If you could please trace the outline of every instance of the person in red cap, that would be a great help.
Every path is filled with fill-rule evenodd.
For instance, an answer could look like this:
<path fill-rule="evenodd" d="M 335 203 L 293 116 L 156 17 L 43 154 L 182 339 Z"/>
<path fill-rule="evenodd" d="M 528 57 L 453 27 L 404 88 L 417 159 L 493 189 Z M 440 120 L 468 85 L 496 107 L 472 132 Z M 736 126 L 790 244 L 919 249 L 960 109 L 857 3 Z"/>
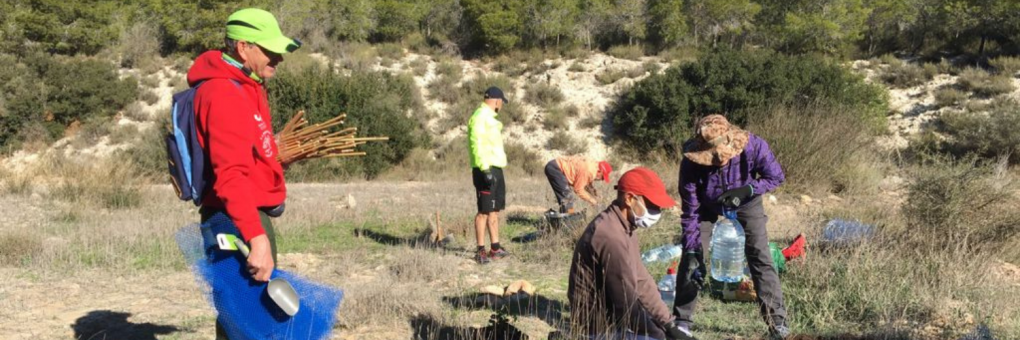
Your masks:
<path fill-rule="evenodd" d="M 612 168 L 607 161 L 596 161 L 580 156 L 566 156 L 554 159 L 548 162 L 545 168 L 545 173 L 554 192 L 558 203 L 560 212 L 569 214 L 574 212 L 575 191 L 579 198 L 593 205 L 597 205 L 597 192 L 594 187 L 594 182 L 599 178 L 608 184 Z"/>
<path fill-rule="evenodd" d="M 574 334 L 587 335 L 591 339 L 621 339 L 636 340 L 689 339 L 674 325 L 671 311 L 662 300 L 654 279 L 641 263 L 639 240 L 635 229 L 652 227 L 660 218 L 662 209 L 673 207 L 676 203 L 667 193 L 663 183 L 657 174 L 647 168 L 639 167 L 624 173 L 617 183 L 617 199 L 588 225 L 575 246 L 570 272 L 568 290 Z"/>

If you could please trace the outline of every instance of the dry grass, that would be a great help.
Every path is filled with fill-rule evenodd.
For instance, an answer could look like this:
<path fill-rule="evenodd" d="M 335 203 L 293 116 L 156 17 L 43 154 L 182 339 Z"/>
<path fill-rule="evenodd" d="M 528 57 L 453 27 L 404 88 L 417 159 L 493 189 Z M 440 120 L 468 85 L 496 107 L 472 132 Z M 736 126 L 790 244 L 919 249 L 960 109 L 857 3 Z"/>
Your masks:
<path fill-rule="evenodd" d="M 639 45 L 619 45 L 608 48 L 607 54 L 617 58 L 632 60 L 638 60 L 644 56 L 644 52 L 643 48 Z"/>
<path fill-rule="evenodd" d="M 603 85 L 607 85 L 612 84 L 628 76 L 628 71 L 624 70 L 616 69 L 608 69 L 604 71 L 595 75 L 596 80 L 597 80 Z"/>
<path fill-rule="evenodd" d="M 934 92 L 935 102 L 940 107 L 957 106 L 961 106 L 967 102 L 967 94 L 952 87 L 945 87 L 939 89 Z"/>
<path fill-rule="evenodd" d="M 958 83 L 963 90 L 971 91 L 978 96 L 987 97 L 993 97 L 1005 93 L 1012 92 L 1015 88 L 1012 81 L 1012 77 L 1007 75 L 992 75 L 983 69 L 975 68 L 967 68 L 959 75 Z"/>
<path fill-rule="evenodd" d="M 580 141 L 563 131 L 558 131 L 547 141 L 546 148 L 553 150 L 560 150 L 569 155 L 576 155 L 584 153 L 587 147 L 586 143 Z"/>
<path fill-rule="evenodd" d="M 537 82 L 525 87 L 526 94 L 526 100 L 530 103 L 543 108 L 551 108 L 561 103 L 564 99 L 564 93 L 556 86 L 554 86 L 545 82 Z"/>
<path fill-rule="evenodd" d="M 825 194 L 831 193 L 868 192 L 873 190 L 881 178 L 881 166 L 871 148 L 873 144 L 873 127 L 855 117 L 856 113 L 845 109 L 813 106 L 798 108 L 774 107 L 757 112 L 747 128 L 768 142 L 777 159 L 782 165 L 788 181 L 782 188 L 789 191 Z"/>
<path fill-rule="evenodd" d="M 1020 57 L 1016 57 L 1002 56 L 989 60 L 989 64 L 995 69 L 997 74 L 1009 77 L 1014 77 L 1019 70 L 1020 72 Z"/>

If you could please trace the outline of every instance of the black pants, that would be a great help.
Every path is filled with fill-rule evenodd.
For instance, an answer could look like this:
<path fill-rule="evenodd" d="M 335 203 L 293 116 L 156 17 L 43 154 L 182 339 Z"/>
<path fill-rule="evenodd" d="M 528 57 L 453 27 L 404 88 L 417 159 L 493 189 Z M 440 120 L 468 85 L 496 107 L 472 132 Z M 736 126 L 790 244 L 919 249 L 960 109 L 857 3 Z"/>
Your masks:
<path fill-rule="evenodd" d="M 555 194 L 561 214 L 567 212 L 573 208 L 575 200 L 574 194 L 569 182 L 556 160 L 550 160 L 545 167 L 545 174 Z"/>
<path fill-rule="evenodd" d="M 745 251 L 748 265 L 757 295 L 757 300 L 763 320 L 771 327 L 782 325 L 786 325 L 786 312 L 780 282 L 768 247 L 767 224 L 768 218 L 765 214 L 762 198 L 759 196 L 737 209 L 737 219 L 742 225 L 746 234 Z M 682 294 L 678 292 L 674 305 L 674 314 L 680 322 L 693 323 L 693 316 L 697 298 L 697 294 Z M 709 248 L 715 220 L 719 216 L 714 212 L 701 213 L 700 234 L 703 252 L 706 255 Z M 684 287 L 689 267 L 686 256 L 679 267 L 677 287 Z"/>
<path fill-rule="evenodd" d="M 269 239 L 271 247 L 271 253 L 274 263 L 277 263 L 277 246 L 275 238 L 275 231 L 273 227 L 269 216 L 263 211 L 259 209 L 259 214 L 262 226 L 268 239 Z M 206 222 L 207 219 L 218 212 L 222 211 L 222 209 L 202 207 L 199 211 L 202 223 Z M 222 325 L 217 320 L 216 325 L 216 340 L 229 340 Z"/>
<path fill-rule="evenodd" d="M 489 170 L 495 179 L 494 185 L 490 186 L 486 181 L 484 172 L 477 168 L 472 168 L 472 179 L 476 192 L 478 213 L 486 214 L 501 211 L 505 209 L 506 201 L 506 184 L 503 169 L 496 167 L 491 167 Z"/>

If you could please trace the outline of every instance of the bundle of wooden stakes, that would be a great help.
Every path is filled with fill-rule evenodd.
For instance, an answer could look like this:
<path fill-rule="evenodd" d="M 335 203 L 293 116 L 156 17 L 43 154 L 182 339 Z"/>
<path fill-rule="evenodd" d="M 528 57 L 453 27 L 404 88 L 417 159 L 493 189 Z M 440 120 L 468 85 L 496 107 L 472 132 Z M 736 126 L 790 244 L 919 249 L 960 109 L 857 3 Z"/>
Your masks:
<path fill-rule="evenodd" d="M 330 133 L 330 128 L 344 124 L 346 114 L 342 114 L 324 122 L 310 125 L 304 117 L 304 111 L 300 111 L 288 121 L 278 135 L 278 142 L 279 152 L 276 159 L 282 164 L 287 164 L 306 159 L 340 157 L 365 156 L 366 152 L 355 152 L 356 147 L 371 141 L 387 141 L 389 137 L 356 137 L 357 127 L 346 128 Z"/>

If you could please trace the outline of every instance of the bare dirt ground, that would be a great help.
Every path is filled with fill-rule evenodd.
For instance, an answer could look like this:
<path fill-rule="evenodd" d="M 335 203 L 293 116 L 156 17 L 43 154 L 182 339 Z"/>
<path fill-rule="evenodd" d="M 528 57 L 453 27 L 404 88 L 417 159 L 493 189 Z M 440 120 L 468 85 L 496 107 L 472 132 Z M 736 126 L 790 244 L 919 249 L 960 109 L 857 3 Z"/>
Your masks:
<path fill-rule="evenodd" d="M 0 276 L 0 339 L 211 339 L 215 314 L 203 296 L 191 272 L 181 266 L 152 269 L 127 269 L 88 265 L 72 270 L 48 268 L 46 264 L 25 267 L 2 262 Z M 344 289 L 347 295 L 340 311 L 334 339 L 408 339 L 415 333 L 413 320 L 378 320 L 385 317 L 441 311 L 450 298 L 476 292 L 484 285 L 505 284 L 517 278 L 529 279 L 539 287 L 539 295 L 564 298 L 568 259 L 557 258 L 553 263 L 503 262 L 481 268 L 473 263 L 467 250 L 446 251 L 411 248 L 407 246 L 359 243 L 338 246 L 339 251 L 303 253 L 281 248 L 280 267 Z M 303 229 L 343 221 L 362 221 L 373 224 L 371 232 L 384 235 L 401 231 L 389 226 L 410 221 L 424 221 L 440 210 L 458 239 L 474 233 L 459 230 L 468 227 L 474 204 L 471 189 L 467 181 L 430 183 L 412 182 L 367 182 L 344 184 L 291 184 L 287 214 L 275 222 L 281 236 L 301 234 Z M 197 218 L 188 204 L 174 200 L 169 189 L 161 186 L 146 190 L 146 205 L 125 211 L 97 212 L 99 220 L 114 221 L 122 228 L 153 229 L 151 234 L 165 236 L 177 227 Z M 28 196 L 0 196 L 5 213 L 1 215 L 0 233 L 37 228 L 61 213 L 54 202 Z M 537 215 L 543 207 L 553 205 L 553 196 L 541 178 L 510 180 L 510 210 Z M 800 220 L 798 210 L 815 209 L 791 198 L 769 206 L 775 238 L 789 238 L 813 222 Z M 540 338 L 555 328 L 549 315 L 558 312 L 550 309 L 517 319 L 515 325 Z M 490 312 L 474 310 L 450 313 L 440 322 L 459 327 L 484 327 Z M 82 219 L 62 237 L 73 238 L 89 233 L 96 220 Z M 394 263 L 412 262 L 406 266 L 432 269 L 415 273 L 421 280 L 399 276 Z M 506 240 L 529 229 L 518 226 L 503 234 L 504 243 L 523 251 L 529 249 Z M 670 219 L 659 228 L 676 228 L 675 220 Z M 421 256 L 441 264 L 415 262 Z M 112 249 L 114 256 L 137 256 Z M 546 300 L 546 308 L 562 307 Z"/>

